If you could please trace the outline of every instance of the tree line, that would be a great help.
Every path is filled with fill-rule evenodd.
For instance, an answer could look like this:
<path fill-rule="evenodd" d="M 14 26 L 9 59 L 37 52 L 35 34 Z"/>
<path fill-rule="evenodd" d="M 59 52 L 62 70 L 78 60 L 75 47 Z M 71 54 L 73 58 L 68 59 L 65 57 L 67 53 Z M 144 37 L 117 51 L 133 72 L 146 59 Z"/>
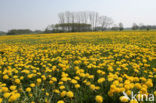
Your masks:
<path fill-rule="evenodd" d="M 105 16 L 100 16 L 98 12 L 83 12 L 85 11 L 79 12 L 72 12 L 66 11 L 68 12 L 63 12 L 58 14 L 59 22 L 58 24 L 49 25 L 46 29 L 46 32 L 54 31 L 55 32 L 75 32 L 92 31 L 97 31 L 97 28 L 99 31 L 99 29 L 103 31 L 104 30 L 111 26 L 113 23 L 113 22 L 112 18 Z"/>
<path fill-rule="evenodd" d="M 6 35 L 4 34 L 9 35 L 15 35 L 28 34 L 38 34 L 43 33 L 45 32 L 41 30 L 37 30 L 33 31 L 29 29 L 11 29 L 13 30 L 9 30 L 7 33 L 3 32 L 3 35 Z M 1 33 L 0 32 L 0 34 L 1 34 Z"/>
<path fill-rule="evenodd" d="M 114 24 L 113 19 L 110 17 L 105 16 L 101 15 L 97 12 L 89 12 L 85 11 L 79 12 L 72 12 L 66 11 L 68 12 L 63 12 L 58 14 L 59 22 L 58 24 L 54 24 L 47 26 L 47 28 L 45 30 L 46 33 L 59 32 L 76 32 L 93 31 L 99 31 L 112 30 L 116 31 L 129 30 L 152 30 L 156 29 L 156 26 L 154 25 L 145 25 L 141 24 L 137 25 L 136 23 L 133 23 L 132 27 L 126 28 L 125 29 L 123 23 Z"/>
<path fill-rule="evenodd" d="M 0 31 L 0 35 L 6 35 L 6 32 Z"/>
<path fill-rule="evenodd" d="M 156 29 L 156 25 L 149 25 L 139 24 L 139 25 L 135 23 L 133 23 L 132 28 L 132 30 L 147 30 L 147 31 Z"/>
<path fill-rule="evenodd" d="M 58 14 L 58 18 L 59 20 L 57 24 L 54 24 L 48 25 L 44 31 L 38 30 L 33 31 L 29 29 L 14 29 L 10 30 L 6 33 L 4 32 L 0 32 L 0 35 L 5 34 L 9 35 L 26 34 L 30 34 L 35 33 L 33 34 L 46 33 L 52 33 L 69 32 L 80 32 L 95 31 L 99 31 L 112 30 L 116 31 L 129 30 L 149 30 L 156 29 L 156 26 L 154 25 L 146 25 L 133 23 L 132 27 L 128 28 L 124 28 L 124 26 L 121 22 L 116 25 L 114 23 L 112 18 L 107 16 L 101 15 L 97 12 L 85 11 L 78 12 L 74 12 L 66 11 L 67 12 L 62 12 Z"/>

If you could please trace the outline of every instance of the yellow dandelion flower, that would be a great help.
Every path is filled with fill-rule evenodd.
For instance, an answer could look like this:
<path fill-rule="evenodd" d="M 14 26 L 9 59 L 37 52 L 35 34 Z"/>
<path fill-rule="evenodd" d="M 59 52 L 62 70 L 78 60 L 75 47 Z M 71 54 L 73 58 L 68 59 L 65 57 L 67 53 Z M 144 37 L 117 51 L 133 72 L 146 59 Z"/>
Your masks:
<path fill-rule="evenodd" d="M 74 97 L 74 93 L 72 91 L 68 91 L 66 95 L 70 98 L 73 98 Z"/>
<path fill-rule="evenodd" d="M 12 90 L 13 91 L 14 89 L 15 91 L 17 86 L 12 85 L 11 87 L 10 85 L 10 90 Z"/>
<path fill-rule="evenodd" d="M 1 97 L 0 99 L 0 103 L 2 103 L 3 99 Z"/>
<path fill-rule="evenodd" d="M 12 93 L 4 93 L 3 96 L 4 98 L 8 98 L 11 94 Z"/>
<path fill-rule="evenodd" d="M 59 100 L 59 101 L 56 102 L 58 103 L 64 103 L 64 101 L 63 100 Z"/>
<path fill-rule="evenodd" d="M 125 96 L 121 96 L 120 99 L 121 102 L 125 102 L 124 103 L 129 101 L 129 99 Z"/>
<path fill-rule="evenodd" d="M 36 84 L 32 83 L 31 82 L 30 87 L 35 87 L 35 85 Z"/>
<path fill-rule="evenodd" d="M 67 96 L 66 95 L 67 92 L 66 91 L 62 91 L 60 95 L 61 95 L 61 97 Z"/>
<path fill-rule="evenodd" d="M 95 98 L 96 102 L 98 103 L 102 103 L 103 101 L 103 97 L 99 95 L 98 94 Z"/>
<path fill-rule="evenodd" d="M 29 87 L 27 88 L 26 89 L 27 92 L 31 92 L 31 88 Z"/>

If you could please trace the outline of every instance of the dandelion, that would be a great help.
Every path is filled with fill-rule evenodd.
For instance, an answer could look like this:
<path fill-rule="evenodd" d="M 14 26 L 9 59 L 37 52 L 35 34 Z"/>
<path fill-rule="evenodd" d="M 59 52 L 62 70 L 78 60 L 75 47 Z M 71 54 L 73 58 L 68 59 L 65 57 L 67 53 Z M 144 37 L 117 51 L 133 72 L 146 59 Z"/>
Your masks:
<path fill-rule="evenodd" d="M 0 99 L 0 103 L 2 103 L 3 99 L 1 97 Z"/>
<path fill-rule="evenodd" d="M 49 96 L 49 93 L 46 92 L 46 96 Z"/>
<path fill-rule="evenodd" d="M 11 87 L 10 85 L 10 90 L 12 90 L 13 91 L 14 89 L 15 91 L 17 86 L 12 85 Z"/>
<path fill-rule="evenodd" d="M 12 93 L 4 93 L 3 97 L 4 95 L 4 98 L 8 98 L 11 94 Z"/>
<path fill-rule="evenodd" d="M 10 90 L 6 87 L 2 87 L 2 92 L 4 92 L 4 93 L 9 91 Z"/>
<path fill-rule="evenodd" d="M 73 92 L 72 91 L 68 91 L 66 95 L 70 98 L 73 98 L 74 96 Z"/>
<path fill-rule="evenodd" d="M 102 103 L 103 101 L 103 97 L 99 95 L 98 94 L 95 98 L 96 102 L 98 103 Z"/>
<path fill-rule="evenodd" d="M 5 79 L 9 79 L 8 75 L 4 75 L 3 78 L 3 79 L 7 80 Z"/>
<path fill-rule="evenodd" d="M 154 95 L 156 96 L 156 91 L 154 91 Z"/>
<path fill-rule="evenodd" d="M 62 90 L 63 89 L 65 89 L 65 86 L 60 86 L 59 88 Z"/>
<path fill-rule="evenodd" d="M 138 101 L 136 100 L 132 100 L 128 103 L 138 103 Z"/>
<path fill-rule="evenodd" d="M 80 88 L 80 86 L 81 85 L 77 84 L 76 83 L 75 88 Z"/>
<path fill-rule="evenodd" d="M 66 96 L 67 92 L 66 91 L 62 91 L 60 95 L 62 96 L 60 97 L 62 97 Z"/>
<path fill-rule="evenodd" d="M 100 78 L 100 80 L 99 78 L 97 82 L 100 84 L 104 82 L 105 80 L 105 78 Z"/>
<path fill-rule="evenodd" d="M 62 100 L 60 100 L 56 103 L 64 103 L 64 101 Z"/>
<path fill-rule="evenodd" d="M 128 102 L 130 100 L 125 96 L 121 96 L 120 99 L 121 102 Z"/>
<path fill-rule="evenodd" d="M 31 82 L 30 87 L 35 87 L 35 85 L 36 84 L 32 83 Z"/>
<path fill-rule="evenodd" d="M 43 81 L 39 78 L 37 80 L 38 85 L 39 84 Z"/>
<path fill-rule="evenodd" d="M 15 83 L 18 84 L 20 84 L 20 79 L 15 79 Z"/>
<path fill-rule="evenodd" d="M 26 90 L 27 92 L 31 92 L 31 88 L 27 87 L 29 88 L 26 88 Z"/>
<path fill-rule="evenodd" d="M 10 102 L 14 102 L 15 101 L 20 97 L 20 94 L 18 93 L 16 93 L 12 95 L 11 96 L 8 101 Z"/>

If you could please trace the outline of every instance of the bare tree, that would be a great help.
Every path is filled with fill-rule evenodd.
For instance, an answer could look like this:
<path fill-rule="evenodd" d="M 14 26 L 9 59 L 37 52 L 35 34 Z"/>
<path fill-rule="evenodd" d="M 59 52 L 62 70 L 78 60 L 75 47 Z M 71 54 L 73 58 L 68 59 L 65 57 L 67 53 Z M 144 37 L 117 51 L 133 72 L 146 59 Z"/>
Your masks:
<path fill-rule="evenodd" d="M 105 29 L 106 29 L 112 25 L 113 21 L 112 19 L 106 16 L 99 16 L 99 13 L 97 12 L 88 12 L 84 11 L 78 12 L 69 12 L 69 11 L 62 13 L 58 14 L 59 18 L 59 23 L 62 24 L 66 24 L 64 25 L 59 26 L 63 29 L 64 32 L 64 30 L 69 31 L 74 31 L 74 29 L 75 27 L 73 26 L 78 26 L 75 28 L 79 29 L 77 28 L 84 29 L 80 27 L 81 26 L 79 25 L 84 26 L 82 25 L 81 24 L 89 24 L 91 25 L 91 29 L 94 30 L 100 30 L 98 29 L 102 30 L 100 29 L 101 27 L 103 31 Z M 81 30 L 79 30 L 79 31 L 83 31 Z M 77 23 L 76 25 L 74 24 Z"/>
<path fill-rule="evenodd" d="M 62 24 L 66 23 L 65 22 L 65 14 L 63 13 L 59 13 L 58 15 L 59 19 L 59 23 Z M 65 29 L 63 26 L 62 28 L 63 32 Z"/>
<path fill-rule="evenodd" d="M 132 28 L 132 30 L 136 30 L 140 28 L 139 27 L 136 23 L 133 23 Z"/>
<path fill-rule="evenodd" d="M 96 12 L 90 12 L 89 14 L 89 18 L 90 24 L 92 25 L 92 29 L 93 31 L 95 27 L 96 27 L 98 19 L 98 13 Z"/>
<path fill-rule="evenodd" d="M 89 13 L 87 12 L 83 12 L 84 23 L 87 24 L 89 20 L 88 21 L 89 17 Z"/>
<path fill-rule="evenodd" d="M 65 11 L 65 21 L 67 22 L 64 22 L 68 24 L 71 23 L 70 21 L 71 19 L 71 14 L 68 10 L 66 13 Z M 67 31 L 70 31 L 70 29 L 68 25 L 67 27 Z"/>
<path fill-rule="evenodd" d="M 107 29 L 109 27 L 113 24 L 113 20 L 109 17 L 105 16 L 101 16 L 99 19 L 99 23 L 102 29 L 103 30 Z"/>
<path fill-rule="evenodd" d="M 59 19 L 59 23 L 65 23 L 65 17 L 64 13 L 59 13 L 58 15 Z"/>
<path fill-rule="evenodd" d="M 99 15 L 96 11 L 95 16 L 95 23 L 94 27 L 96 30 L 97 25 L 98 27 L 99 19 Z"/>

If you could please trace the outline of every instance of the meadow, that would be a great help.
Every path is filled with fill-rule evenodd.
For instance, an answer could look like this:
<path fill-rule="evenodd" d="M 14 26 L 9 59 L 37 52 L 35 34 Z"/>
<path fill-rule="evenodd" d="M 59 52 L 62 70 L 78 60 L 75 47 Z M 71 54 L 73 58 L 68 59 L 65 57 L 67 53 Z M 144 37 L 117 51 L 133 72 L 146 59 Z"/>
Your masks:
<path fill-rule="evenodd" d="M 156 31 L 133 31 L 113 32 L 109 32 L 102 32 L 68 33 L 44 34 L 18 35 L 0 36 L 0 103 L 6 103 L 10 102 L 17 103 L 140 103 L 138 102 L 147 103 L 154 103 L 149 100 L 147 102 L 144 97 L 142 101 L 141 101 L 139 97 L 143 94 L 147 95 L 152 94 L 155 96 L 155 103 L 156 101 Z M 136 100 L 134 99 L 128 100 L 123 94 L 124 91 L 128 96 L 132 96 L 132 92 L 136 94 Z"/>

